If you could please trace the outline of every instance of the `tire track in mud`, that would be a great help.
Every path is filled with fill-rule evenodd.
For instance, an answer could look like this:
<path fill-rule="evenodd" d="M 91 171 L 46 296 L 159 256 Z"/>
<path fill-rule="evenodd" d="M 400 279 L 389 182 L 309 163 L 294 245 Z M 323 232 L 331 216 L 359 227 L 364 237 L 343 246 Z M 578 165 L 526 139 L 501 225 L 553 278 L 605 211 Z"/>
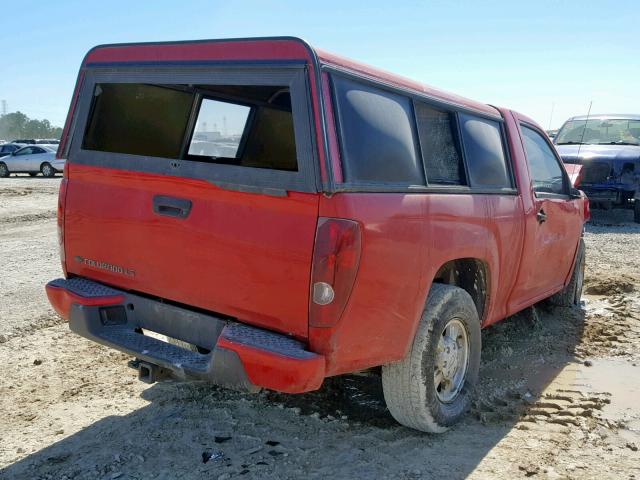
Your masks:
<path fill-rule="evenodd" d="M 53 312 L 50 312 L 39 316 L 31 321 L 28 325 L 15 327 L 7 333 L 3 334 L 0 334 L 0 345 L 4 344 L 15 338 L 23 337 L 36 331 L 64 323 L 67 322 Z"/>
<path fill-rule="evenodd" d="M 528 477 L 546 472 L 544 465 L 562 465 L 563 456 L 577 448 L 613 451 L 637 451 L 638 441 L 628 441 L 639 418 L 629 409 L 633 402 L 633 389 L 620 386 L 640 360 L 640 293 L 637 286 L 640 282 L 633 271 L 628 273 L 592 275 L 586 282 L 583 308 L 533 308 L 534 314 L 517 316 L 510 329 L 505 325 L 497 328 L 497 338 L 489 339 L 488 375 L 483 379 L 489 385 L 481 385 L 470 413 L 485 426 L 513 425 L 514 431 L 522 431 L 524 440 L 547 452 L 534 459 L 523 458 L 518 468 Z M 602 382 L 602 371 L 607 375 L 620 375 L 618 381 Z M 521 357 L 525 357 L 531 363 L 524 369 Z"/>
<path fill-rule="evenodd" d="M 0 188 L 0 196 L 25 196 L 30 194 L 34 192 L 40 192 L 41 190 L 34 188 L 30 187 L 18 188 L 5 188 Z"/>
<path fill-rule="evenodd" d="M 35 222 L 53 219 L 57 216 L 57 211 L 45 211 L 45 212 L 22 215 L 17 216 L 5 217 L 0 217 L 0 224 L 17 224 Z"/>
<path fill-rule="evenodd" d="M 578 359 L 595 356 L 633 357 L 640 356 L 640 297 L 635 286 L 640 282 L 628 276 L 622 275 L 616 278 L 601 278 L 589 283 L 585 290 L 587 294 L 596 295 L 598 297 L 587 297 L 587 314 L 584 321 L 581 341 L 577 344 L 572 352 Z"/>
<path fill-rule="evenodd" d="M 507 422 L 520 422 L 516 428 L 526 430 L 544 428 L 551 424 L 567 427 L 578 427 L 586 433 L 590 432 L 599 426 L 611 428 L 619 425 L 611 425 L 610 421 L 601 417 L 601 412 L 605 405 L 611 404 L 611 394 L 604 392 L 587 393 L 577 390 L 560 388 L 545 393 L 537 399 L 529 393 L 521 394 L 515 391 L 503 396 L 498 396 L 488 399 L 480 399 L 475 402 L 472 410 L 476 417 L 484 424 Z"/>

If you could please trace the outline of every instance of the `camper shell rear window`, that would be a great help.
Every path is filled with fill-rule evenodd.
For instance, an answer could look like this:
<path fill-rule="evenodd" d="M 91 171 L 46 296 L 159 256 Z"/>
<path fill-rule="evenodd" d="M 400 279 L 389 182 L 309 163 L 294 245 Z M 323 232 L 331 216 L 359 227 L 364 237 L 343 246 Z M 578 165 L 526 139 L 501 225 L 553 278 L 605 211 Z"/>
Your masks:
<path fill-rule="evenodd" d="M 241 191 L 257 187 L 316 192 L 315 155 L 311 136 L 309 104 L 303 69 L 288 68 L 240 72 L 236 70 L 209 70 L 208 76 L 203 70 L 173 73 L 168 69 L 163 73 L 124 68 L 121 73 L 93 71 L 83 87 L 79 114 L 69 158 L 71 162 L 205 179 L 224 186 L 237 186 Z"/>
<path fill-rule="evenodd" d="M 234 95 L 229 95 L 226 87 L 201 85 L 193 86 L 102 83 L 95 85 L 92 109 L 83 141 L 83 149 L 213 163 L 222 163 L 259 168 L 297 171 L 297 164 L 289 88 L 280 86 L 266 87 L 247 86 L 236 90 Z M 190 118 L 193 114 L 195 121 L 190 127 Z"/>

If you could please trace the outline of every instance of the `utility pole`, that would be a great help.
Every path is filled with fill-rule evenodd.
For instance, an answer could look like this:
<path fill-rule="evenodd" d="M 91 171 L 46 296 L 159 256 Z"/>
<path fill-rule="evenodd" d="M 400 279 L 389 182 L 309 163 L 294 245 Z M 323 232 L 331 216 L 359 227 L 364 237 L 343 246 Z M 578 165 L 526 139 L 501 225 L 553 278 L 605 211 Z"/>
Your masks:
<path fill-rule="evenodd" d="M 7 113 L 7 101 L 3 99 L 1 102 L 1 106 L 2 116 L 6 115 Z"/>

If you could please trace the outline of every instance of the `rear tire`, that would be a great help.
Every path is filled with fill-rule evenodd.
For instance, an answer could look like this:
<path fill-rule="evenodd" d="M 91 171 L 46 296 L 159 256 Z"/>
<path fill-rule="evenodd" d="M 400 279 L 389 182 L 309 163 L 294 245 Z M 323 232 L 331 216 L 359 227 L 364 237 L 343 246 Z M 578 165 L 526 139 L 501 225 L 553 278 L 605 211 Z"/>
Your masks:
<path fill-rule="evenodd" d="M 383 392 L 387 406 L 393 417 L 404 426 L 425 432 L 443 433 L 462 418 L 470 406 L 473 390 L 477 382 L 481 347 L 480 323 L 474 302 L 466 291 L 453 285 L 433 284 L 409 352 L 403 360 L 382 367 Z M 460 354 L 462 348 L 459 344 L 464 337 L 466 356 L 463 366 Z M 445 332 L 454 324 L 459 334 L 450 335 Z M 459 369 L 464 367 L 463 377 L 458 377 Z"/>
<path fill-rule="evenodd" d="M 640 197 L 639 197 L 634 200 L 634 222 L 636 223 L 640 223 Z"/>
<path fill-rule="evenodd" d="M 549 300 L 554 305 L 567 307 L 580 305 L 584 281 L 585 261 L 585 247 L 584 240 L 580 239 L 576 261 L 570 281 L 564 289 L 550 297 Z"/>
<path fill-rule="evenodd" d="M 4 162 L 0 162 L 0 178 L 4 178 L 9 177 L 10 172 L 7 166 Z"/>
<path fill-rule="evenodd" d="M 49 178 L 50 178 L 55 176 L 55 171 L 51 165 L 47 162 L 46 162 L 41 165 L 41 169 L 40 170 L 43 176 Z"/>

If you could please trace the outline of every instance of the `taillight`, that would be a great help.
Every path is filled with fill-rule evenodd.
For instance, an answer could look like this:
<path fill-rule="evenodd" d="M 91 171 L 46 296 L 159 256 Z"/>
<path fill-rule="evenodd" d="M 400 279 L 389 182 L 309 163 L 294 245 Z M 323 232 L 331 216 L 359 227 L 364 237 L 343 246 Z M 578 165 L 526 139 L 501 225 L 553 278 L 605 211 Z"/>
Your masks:
<path fill-rule="evenodd" d="M 65 258 L 64 239 L 64 229 L 65 203 L 67 190 L 66 165 L 65 166 L 65 177 L 61 181 L 59 190 L 57 210 L 57 224 L 58 240 L 60 259 L 65 278 L 67 274 Z"/>
<path fill-rule="evenodd" d="M 350 220 L 320 217 L 318 223 L 314 249 L 311 282 L 309 321 L 310 326 L 317 327 L 329 327 L 335 325 L 342 315 L 352 290 L 359 265 L 361 246 L 361 235 L 359 223 Z"/>

